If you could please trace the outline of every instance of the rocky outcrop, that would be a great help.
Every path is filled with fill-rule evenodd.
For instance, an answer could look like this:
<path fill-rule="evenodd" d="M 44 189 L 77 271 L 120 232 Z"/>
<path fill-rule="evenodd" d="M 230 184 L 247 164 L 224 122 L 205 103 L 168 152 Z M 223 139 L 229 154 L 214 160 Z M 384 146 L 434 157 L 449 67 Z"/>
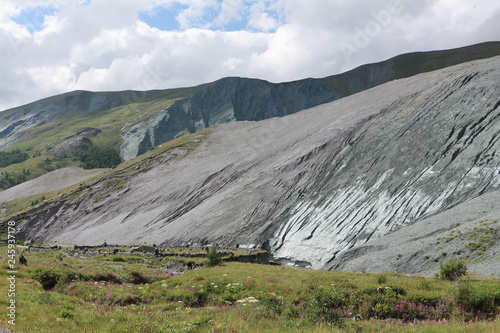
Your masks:
<path fill-rule="evenodd" d="M 163 268 L 161 269 L 174 276 L 182 274 L 190 270 L 201 268 L 201 265 L 196 265 L 195 262 L 187 262 L 179 260 L 172 260 L 168 262 L 167 262 Z"/>
<path fill-rule="evenodd" d="M 214 125 L 244 120 L 255 121 L 284 116 L 337 99 L 344 96 L 317 80 L 307 80 L 283 84 L 272 84 L 265 81 L 232 77 L 222 79 L 192 94 L 187 98 L 176 102 L 161 112 L 146 124 L 141 123 L 122 131 L 123 143 L 121 147 L 121 156 L 123 160 L 128 160 L 139 155 L 160 144 L 191 133 L 197 132 Z"/>
<path fill-rule="evenodd" d="M 336 270 L 359 271 L 368 271 L 378 273 L 388 272 L 417 273 L 433 276 L 439 272 L 439 263 L 458 257 L 469 259 L 468 266 L 469 272 L 491 277 L 500 277 L 500 205 L 500 191 L 496 190 L 467 201 L 441 213 L 426 218 L 420 219 L 412 225 L 402 228 L 397 231 L 369 241 L 364 244 L 345 251 L 330 262 L 327 268 Z"/>
<path fill-rule="evenodd" d="M 238 78 L 227 78 L 195 87 L 141 92 L 136 91 L 100 92 L 76 91 L 52 97 L 0 113 L 0 150 L 22 141 L 26 149 L 40 149 L 40 139 L 58 138 L 55 142 L 43 141 L 44 154 L 66 156 L 64 152 L 73 150 L 78 144 L 78 140 L 70 135 L 75 134 L 90 123 L 102 132 L 100 139 L 107 145 L 112 145 L 114 149 L 120 148 L 120 156 L 125 162 L 164 142 L 217 124 L 245 120 L 256 121 L 290 114 L 369 89 L 397 78 L 402 78 L 476 59 L 482 59 L 500 54 L 500 42 L 489 42 L 452 50 L 404 54 L 378 63 L 364 65 L 347 72 L 319 79 L 308 79 L 285 83 L 273 84 L 267 81 Z M 60 140 L 59 133 L 68 133 L 67 142 Z M 130 117 L 131 108 L 138 114 L 136 120 Z M 37 174 L 45 173 L 38 167 Z"/>
<path fill-rule="evenodd" d="M 51 172 L 47 174 L 25 182 L 16 186 L 0 192 L 0 205 L 10 201 L 37 195 L 43 196 L 44 193 L 62 190 L 68 187 L 91 178 L 104 171 L 104 169 L 99 169 L 85 170 L 81 168 L 73 167 L 63 168 Z"/>

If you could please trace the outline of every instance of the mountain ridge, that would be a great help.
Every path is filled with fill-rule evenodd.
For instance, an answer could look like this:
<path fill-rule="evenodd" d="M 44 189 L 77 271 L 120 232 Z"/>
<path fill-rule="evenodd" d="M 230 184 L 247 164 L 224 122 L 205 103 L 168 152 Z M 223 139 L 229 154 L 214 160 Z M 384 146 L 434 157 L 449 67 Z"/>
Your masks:
<path fill-rule="evenodd" d="M 27 180 L 35 178 L 56 168 L 81 166 L 82 162 L 77 159 L 82 140 L 88 138 L 97 149 L 112 149 L 118 153 L 123 161 L 128 160 L 164 142 L 208 127 L 221 122 L 246 120 L 257 121 L 277 116 L 283 116 L 353 94 L 400 77 L 404 77 L 473 59 L 484 58 L 500 54 L 500 42 L 489 42 L 457 49 L 400 55 L 379 63 L 364 65 L 350 71 L 320 79 L 306 79 L 283 83 L 272 83 L 263 80 L 231 77 L 194 87 L 148 91 L 98 92 L 76 91 L 52 97 L 0 113 L 0 150 L 7 151 L 18 149 L 29 154 L 30 158 L 25 162 L 0 169 L 0 188 L 7 188 Z M 112 162 L 95 163 L 110 167 Z M 86 129 L 86 134 L 74 137 Z M 51 161 L 51 165 L 45 165 L 47 158 Z"/>

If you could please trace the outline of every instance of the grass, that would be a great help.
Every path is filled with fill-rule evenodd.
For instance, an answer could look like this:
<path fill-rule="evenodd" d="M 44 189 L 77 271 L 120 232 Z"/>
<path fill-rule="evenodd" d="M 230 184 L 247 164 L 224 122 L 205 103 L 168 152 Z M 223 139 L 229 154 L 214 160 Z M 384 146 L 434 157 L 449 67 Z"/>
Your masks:
<path fill-rule="evenodd" d="M 58 252 L 27 252 L 28 266 L 19 267 L 16 276 L 16 332 L 282 332 L 488 332 L 499 331 L 498 314 L 500 303 L 500 285 L 496 279 L 468 279 L 454 282 L 392 273 L 376 274 L 305 270 L 286 267 L 228 262 L 223 265 L 189 271 L 183 275 L 171 276 L 160 269 L 171 259 L 128 256 L 101 255 L 82 257 Z M 0 300 L 0 328 L 13 328 L 6 321 L 8 299 Z M 56 282 L 45 291 L 39 281 L 45 271 L 56 276 Z M 5 296 L 8 289 L 5 264 L 0 273 L 0 292 Z M 0 252 L 5 262 L 7 248 L 1 246 Z M 350 319 L 358 314 L 364 319 L 357 321 Z"/>

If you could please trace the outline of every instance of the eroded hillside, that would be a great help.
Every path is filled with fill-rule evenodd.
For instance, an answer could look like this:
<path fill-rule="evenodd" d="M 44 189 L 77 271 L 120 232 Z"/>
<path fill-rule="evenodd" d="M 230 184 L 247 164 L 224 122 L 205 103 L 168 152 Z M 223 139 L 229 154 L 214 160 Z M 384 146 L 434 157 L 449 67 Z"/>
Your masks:
<path fill-rule="evenodd" d="M 220 125 L 160 146 L 94 179 L 14 216 L 19 221 L 20 237 L 36 241 L 86 244 L 147 242 L 172 246 L 204 246 L 216 240 L 223 246 L 267 247 L 276 262 L 321 268 L 341 267 L 340 258 L 347 253 L 356 254 L 355 249 L 431 217 L 438 224 L 441 216 L 453 208 L 494 193 L 500 189 L 500 119 L 500 57 L 465 64 L 388 83 L 364 92 L 285 117 L 256 122 L 238 122 Z M 421 264 L 420 272 L 440 264 L 436 261 L 427 266 Z M 493 255 L 498 249 L 496 243 L 485 249 Z M 462 255 L 477 256 L 477 252 L 464 251 Z M 488 227 L 498 230 L 498 223 Z M 457 248 L 466 246 L 457 242 Z M 422 230 L 422 237 L 429 236 Z"/>

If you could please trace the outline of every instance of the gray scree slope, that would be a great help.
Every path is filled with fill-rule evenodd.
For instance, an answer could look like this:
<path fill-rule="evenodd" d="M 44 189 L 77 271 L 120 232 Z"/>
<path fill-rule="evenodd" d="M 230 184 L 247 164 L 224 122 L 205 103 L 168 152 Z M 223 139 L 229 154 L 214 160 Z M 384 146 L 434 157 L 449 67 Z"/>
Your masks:
<path fill-rule="evenodd" d="M 56 202 L 51 208 L 31 215 L 20 224 L 20 236 L 36 240 L 92 244 L 144 242 L 160 244 L 203 246 L 215 240 L 224 246 L 267 247 L 275 261 L 317 268 L 343 268 L 340 258 L 360 247 L 432 216 L 440 223 L 439 216 L 452 208 L 500 189 L 499 143 L 500 121 L 500 57 L 495 57 L 391 82 L 355 95 L 288 116 L 257 122 L 238 122 L 216 126 L 193 151 L 171 153 L 113 192 L 102 195 L 99 183 L 94 183 L 88 195 L 75 199 Z"/>

